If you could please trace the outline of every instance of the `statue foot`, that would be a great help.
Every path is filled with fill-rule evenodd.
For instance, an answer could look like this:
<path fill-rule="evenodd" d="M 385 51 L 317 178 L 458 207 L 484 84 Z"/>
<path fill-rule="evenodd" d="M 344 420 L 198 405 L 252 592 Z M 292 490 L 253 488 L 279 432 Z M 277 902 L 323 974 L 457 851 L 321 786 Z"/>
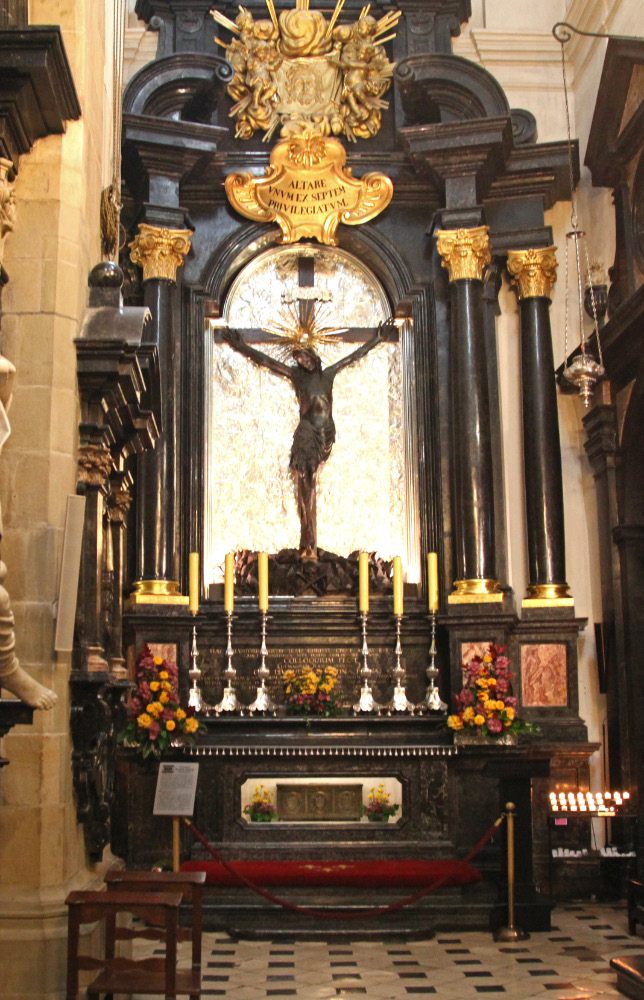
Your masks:
<path fill-rule="evenodd" d="M 36 709 L 47 710 L 51 709 L 57 701 L 57 695 L 51 690 L 45 687 L 36 681 L 20 667 L 18 666 L 7 675 L 0 676 L 0 687 L 4 688 L 31 707 Z"/>
<path fill-rule="evenodd" d="M 304 561 L 317 561 L 318 557 L 316 547 L 315 549 L 308 547 L 302 551 L 300 557 Z"/>

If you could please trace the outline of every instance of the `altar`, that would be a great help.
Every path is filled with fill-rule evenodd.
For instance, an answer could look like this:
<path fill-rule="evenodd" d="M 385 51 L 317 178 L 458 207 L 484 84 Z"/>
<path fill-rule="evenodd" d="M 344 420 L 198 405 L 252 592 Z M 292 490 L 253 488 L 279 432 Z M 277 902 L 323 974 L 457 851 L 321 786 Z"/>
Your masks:
<path fill-rule="evenodd" d="M 93 269 L 87 322 L 78 343 L 86 516 L 73 671 L 75 774 L 90 855 L 99 858 L 106 844 L 130 866 L 151 866 L 169 853 L 169 822 L 150 819 L 158 757 L 200 763 L 194 824 L 212 847 L 234 862 L 440 862 L 461 859 L 512 801 L 517 805 L 517 901 L 523 927 L 549 927 L 548 872 L 547 801 L 552 788 L 588 788 L 591 745 L 579 713 L 576 642 L 586 620 L 577 617 L 566 574 L 561 463 L 549 309 L 557 265 L 545 211 L 571 194 L 567 143 L 537 143 L 533 116 L 510 108 L 501 86 L 485 69 L 451 54 L 452 4 L 432 4 L 432 32 L 421 10 L 339 4 L 330 18 L 304 4 L 251 2 L 238 14 L 223 4 L 189 25 L 152 0 L 137 5 L 143 18 L 163 24 L 157 57 L 130 81 L 123 99 L 124 225 L 130 237 L 119 263 Z M 507 505 L 495 326 L 503 273 L 518 296 L 521 331 L 522 505 Z M 480 885 L 444 887 L 419 917 L 446 926 L 483 926 L 504 920 L 504 847 L 499 837 L 479 854 Z M 228 891 L 212 895 L 210 917 L 252 934 L 267 915 Z M 310 711 L 292 692 L 308 671 L 327 700 L 324 712 Z M 327 103 L 312 110 L 293 74 L 312 71 L 313 59 Z M 526 545 L 526 578 L 509 583 L 509 528 Z M 337 885 L 328 893 L 297 887 L 304 903 L 350 905 Z M 165 668 L 142 685 L 137 663 L 144 649 Z M 203 861 L 203 848 L 183 830 L 182 860 Z M 123 317 L 146 309 L 143 333 L 124 332 Z M 348 67 L 353 58 L 371 75 L 368 94 Z M 369 821 L 376 799 L 388 807 L 387 823 Z M 260 40 L 265 78 L 248 69 Z M 252 818 L 255 795 L 269 804 L 262 822 Z M 475 731 L 479 744 L 459 746 L 459 730 Z"/>

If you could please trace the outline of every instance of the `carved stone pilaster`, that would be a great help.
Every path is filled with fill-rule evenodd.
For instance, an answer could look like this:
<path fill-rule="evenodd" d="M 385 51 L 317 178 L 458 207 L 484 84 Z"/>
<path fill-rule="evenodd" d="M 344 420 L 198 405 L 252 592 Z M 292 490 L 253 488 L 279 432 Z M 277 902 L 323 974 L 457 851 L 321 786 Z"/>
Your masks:
<path fill-rule="evenodd" d="M 517 293 L 520 300 L 532 297 L 540 297 L 551 298 L 551 293 L 557 277 L 556 247 L 552 246 L 546 248 L 515 251 L 509 250 L 507 268 L 510 275 L 512 285 L 516 287 Z"/>
<path fill-rule="evenodd" d="M 16 221 L 15 195 L 12 183 L 9 182 L 9 175 L 13 168 L 13 162 L 0 156 L 0 265 L 2 264 L 6 236 L 13 231 Z"/>
<path fill-rule="evenodd" d="M 450 283 L 459 280 L 467 279 L 482 280 L 484 271 L 491 260 L 488 232 L 490 227 L 480 226 L 469 229 L 447 230 L 437 230 L 437 248 L 442 260 L 442 264 L 448 271 Z"/>
<path fill-rule="evenodd" d="M 110 450 L 99 445 L 88 444 L 80 446 L 78 456 L 78 482 L 93 486 L 101 486 L 109 474 L 113 463 Z"/>
<path fill-rule="evenodd" d="M 155 278 L 175 281 L 178 267 L 184 265 L 183 257 L 190 251 L 192 231 L 161 228 L 142 223 L 139 226 L 139 233 L 129 245 L 131 249 L 131 260 L 143 268 L 143 281 Z"/>
<path fill-rule="evenodd" d="M 129 490 L 125 489 L 117 489 L 110 492 L 107 499 L 110 520 L 112 523 L 123 524 L 126 522 L 128 512 L 130 508 L 132 500 Z"/>

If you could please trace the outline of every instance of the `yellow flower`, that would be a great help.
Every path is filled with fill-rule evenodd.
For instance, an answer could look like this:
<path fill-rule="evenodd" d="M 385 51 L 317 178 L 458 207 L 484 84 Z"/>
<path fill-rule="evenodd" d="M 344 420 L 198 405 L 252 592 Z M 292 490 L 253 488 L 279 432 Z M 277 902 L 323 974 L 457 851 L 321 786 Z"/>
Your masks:
<path fill-rule="evenodd" d="M 170 682 L 168 681 L 162 681 L 161 683 L 161 687 L 164 691 L 168 691 L 168 692 L 172 690 L 172 686 Z"/>
<path fill-rule="evenodd" d="M 155 691 L 154 692 L 158 691 L 160 687 L 160 683 L 157 681 L 152 681 L 149 686 L 151 691 Z"/>
<path fill-rule="evenodd" d="M 490 654 L 486 654 L 483 658 L 483 662 L 486 663 L 491 663 L 493 658 Z"/>
<path fill-rule="evenodd" d="M 169 700 L 169 695 L 167 691 L 162 691 L 159 697 L 159 699 L 162 704 L 166 704 Z"/>
<path fill-rule="evenodd" d="M 164 670 L 159 672 L 159 678 L 162 680 L 167 680 L 169 675 L 167 671 Z M 159 660 L 159 664 L 163 661 Z M 155 663 L 157 663 L 157 660 L 155 660 Z"/>
<path fill-rule="evenodd" d="M 174 721 L 172 720 L 167 720 L 166 723 L 166 728 L 169 732 L 170 731 L 174 730 L 176 725 Z"/>
<path fill-rule="evenodd" d="M 150 702 L 146 707 L 148 712 L 151 716 L 156 717 L 158 710 L 158 702 Z"/>
<path fill-rule="evenodd" d="M 497 700 L 499 701 L 496 701 L 496 707 L 498 711 L 502 711 L 505 707 L 505 702 L 501 700 Z"/>
<path fill-rule="evenodd" d="M 476 714 L 474 718 L 474 724 L 478 726 L 483 725 L 485 721 L 484 717 L 480 715 Z"/>
<path fill-rule="evenodd" d="M 459 730 L 463 728 L 463 721 L 459 715 L 450 715 L 447 721 L 448 727 L 455 730 Z"/>
<path fill-rule="evenodd" d="M 186 721 L 185 727 L 189 733 L 194 733 L 199 728 L 199 724 L 196 718 L 192 717 Z"/>
<path fill-rule="evenodd" d="M 476 714 L 474 708 L 470 706 L 465 709 L 463 713 L 463 720 L 467 722 L 473 719 Z"/>
<path fill-rule="evenodd" d="M 138 726 L 142 728 L 149 728 L 152 722 L 152 719 L 150 715 L 146 713 L 142 713 L 142 714 L 138 716 L 137 721 Z"/>
<path fill-rule="evenodd" d="M 163 661 L 162 657 L 156 656 L 153 661 L 156 666 L 160 666 L 163 662 Z"/>
<path fill-rule="evenodd" d="M 509 720 L 514 720 L 515 716 L 515 709 L 510 706 L 506 706 L 505 711 L 506 715 Z"/>
<path fill-rule="evenodd" d="M 494 677 L 489 677 L 488 680 L 488 685 L 491 686 L 495 686 L 498 680 Z"/>
<path fill-rule="evenodd" d="M 179 721 L 180 721 L 186 718 L 186 712 L 182 709 L 180 708 L 176 710 L 175 714 L 175 718 Z"/>
<path fill-rule="evenodd" d="M 488 679 L 484 677 L 479 677 L 476 681 L 476 683 L 479 687 L 486 688 L 488 687 L 489 683 Z"/>

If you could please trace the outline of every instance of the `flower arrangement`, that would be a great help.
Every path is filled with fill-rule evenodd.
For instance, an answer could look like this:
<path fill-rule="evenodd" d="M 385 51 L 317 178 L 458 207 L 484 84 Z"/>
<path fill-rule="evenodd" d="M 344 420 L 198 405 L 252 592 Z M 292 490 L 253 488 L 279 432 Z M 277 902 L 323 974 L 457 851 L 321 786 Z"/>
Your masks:
<path fill-rule="evenodd" d="M 274 819 L 278 818 L 276 809 L 273 803 L 273 793 L 261 784 L 255 787 L 251 802 L 244 807 L 243 813 L 248 816 L 251 822 L 270 822 Z"/>
<path fill-rule="evenodd" d="M 129 705 L 130 719 L 127 726 L 117 737 L 118 742 L 128 746 L 136 746 L 140 751 L 144 759 L 152 755 L 159 759 L 172 742 L 177 740 L 187 743 L 194 743 L 197 731 L 206 727 L 194 717 L 194 709 L 181 707 L 177 691 L 178 671 L 176 664 L 171 664 L 160 657 L 154 656 L 146 643 L 138 657 L 136 669 L 136 692 Z"/>
<path fill-rule="evenodd" d="M 362 813 L 371 822 L 381 821 L 385 822 L 399 810 L 399 804 L 392 804 L 390 801 L 390 794 L 385 792 L 383 782 L 375 788 L 371 788 L 367 797 L 367 803 L 362 805 Z"/>
<path fill-rule="evenodd" d="M 510 660 L 505 655 L 505 647 L 491 644 L 485 656 L 475 656 L 462 667 L 465 675 L 463 689 L 454 698 L 456 713 L 448 717 L 448 726 L 457 732 L 464 729 L 475 730 L 476 734 L 498 740 L 508 733 L 537 732 L 539 727 L 516 717 L 517 699 L 512 694 L 511 682 L 512 674 L 509 669 Z"/>
<path fill-rule="evenodd" d="M 338 670 L 333 667 L 326 667 L 316 670 L 309 667 L 304 669 L 302 673 L 298 675 L 291 669 L 284 671 L 283 678 L 287 714 L 308 716 L 317 715 L 327 717 L 337 715 L 342 708 L 342 703 L 331 696 L 337 682 Z"/>

